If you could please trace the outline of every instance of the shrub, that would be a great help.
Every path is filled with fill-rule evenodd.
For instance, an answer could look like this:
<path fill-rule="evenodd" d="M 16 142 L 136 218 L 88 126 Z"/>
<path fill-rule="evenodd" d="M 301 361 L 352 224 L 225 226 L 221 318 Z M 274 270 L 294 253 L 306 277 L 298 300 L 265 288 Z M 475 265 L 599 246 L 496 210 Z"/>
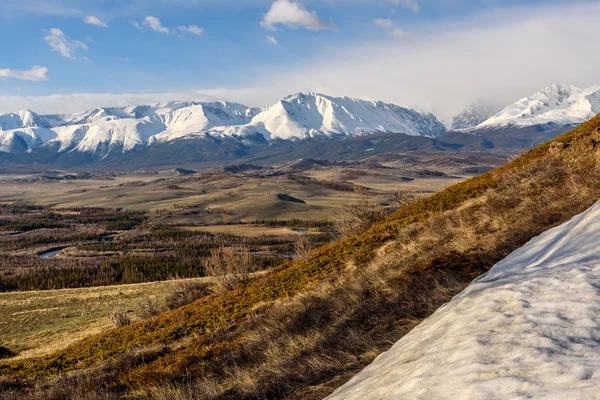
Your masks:
<path fill-rule="evenodd" d="M 164 306 L 160 304 L 159 300 L 155 300 L 148 298 L 146 301 L 139 305 L 136 311 L 136 316 L 140 319 L 148 319 L 156 316 L 160 314 L 164 311 Z"/>
<path fill-rule="evenodd" d="M 169 309 L 175 309 L 191 303 L 198 299 L 210 294 L 210 284 L 202 282 L 195 282 L 183 281 L 177 283 L 171 293 L 166 296 L 166 307 Z"/>
<path fill-rule="evenodd" d="M 294 250 L 296 258 L 302 260 L 306 260 L 315 247 L 312 239 L 312 235 L 304 234 L 299 236 L 298 240 L 294 243 Z"/>
<path fill-rule="evenodd" d="M 246 250 L 240 253 L 231 248 L 221 248 L 213 251 L 210 257 L 205 261 L 205 271 L 206 275 L 215 278 L 211 289 L 216 293 L 223 293 L 229 290 L 235 289 L 238 285 L 248 283 L 252 272 L 256 270 L 250 253 Z"/>
<path fill-rule="evenodd" d="M 121 327 L 126 326 L 131 324 L 131 320 L 127 313 L 121 310 L 117 310 L 111 315 L 113 322 L 114 323 L 116 327 Z"/>
<path fill-rule="evenodd" d="M 355 201 L 335 213 L 333 220 L 334 224 L 334 229 L 338 237 L 343 239 L 352 237 L 366 230 L 374 223 L 382 220 L 385 216 L 385 211 L 381 209 L 377 209 L 371 200 L 367 189 L 363 186 L 355 185 L 354 190 L 356 197 Z"/>
<path fill-rule="evenodd" d="M 393 197 L 394 202 L 397 203 L 397 207 L 403 207 L 414 203 L 420 199 L 420 196 L 415 191 L 409 190 L 404 190 L 399 187 L 397 187 L 396 191 Z"/>

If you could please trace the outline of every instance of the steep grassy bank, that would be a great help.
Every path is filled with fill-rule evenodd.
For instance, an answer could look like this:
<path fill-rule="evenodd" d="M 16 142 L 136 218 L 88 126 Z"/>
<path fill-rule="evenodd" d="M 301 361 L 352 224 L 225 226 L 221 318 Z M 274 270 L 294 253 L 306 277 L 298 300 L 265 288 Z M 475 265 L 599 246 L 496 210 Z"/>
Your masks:
<path fill-rule="evenodd" d="M 320 248 L 304 261 L 284 264 L 246 287 L 240 287 L 221 296 L 207 296 L 190 305 L 165 313 L 155 319 L 114 330 L 86 339 L 50 356 L 6 363 L 0 366 L 4 378 L 0 383 L 6 397 L 26 395 L 30 397 L 57 398 L 83 389 L 87 396 L 110 396 L 135 395 L 158 398 L 320 398 L 345 381 L 476 277 L 534 236 L 586 209 L 600 197 L 600 173 L 597 145 L 600 141 L 600 116 L 591 121 L 489 173 L 454 186 L 436 195 L 403 208 L 383 222 L 352 238 Z M 67 377 L 57 376 L 58 372 L 72 372 Z"/>

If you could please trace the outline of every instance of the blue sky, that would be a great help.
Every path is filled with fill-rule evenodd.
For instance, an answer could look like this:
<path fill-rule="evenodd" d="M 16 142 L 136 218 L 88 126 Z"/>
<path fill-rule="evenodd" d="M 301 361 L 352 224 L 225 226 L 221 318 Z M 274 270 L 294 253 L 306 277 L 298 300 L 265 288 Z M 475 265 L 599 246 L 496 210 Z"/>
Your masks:
<path fill-rule="evenodd" d="M 422 92 L 431 97 L 444 96 L 463 87 L 467 92 L 460 102 L 487 95 L 480 87 L 493 79 L 490 75 L 480 77 L 479 71 L 485 70 L 485 61 L 494 62 L 487 52 L 495 46 L 507 52 L 511 40 L 520 42 L 519 53 L 507 57 L 523 57 L 527 49 L 542 46 L 560 53 L 569 52 L 569 43 L 561 39 L 568 35 L 580 42 L 583 34 L 592 36 L 596 27 L 588 26 L 587 33 L 576 31 L 584 18 L 599 18 L 599 1 L 521 0 L 492 0 L 476 1 L 454 0 L 182 0 L 1 0 L 0 5 L 0 36 L 2 43 L 0 58 L 0 112 L 17 105 L 30 108 L 40 107 L 44 111 L 72 111 L 78 107 L 93 106 L 94 96 L 100 101 L 130 102 L 169 99 L 176 97 L 212 96 L 257 105 L 274 101 L 280 96 L 302 90 L 322 91 L 411 104 L 436 111 L 446 106 L 427 101 Z M 453 67 L 447 78 L 451 81 L 461 62 L 448 55 L 450 45 L 457 57 L 467 55 L 465 69 L 484 61 L 471 75 L 477 77 L 467 89 L 463 80 L 436 93 L 429 78 L 444 72 L 432 66 L 448 61 Z M 575 85 L 600 84 L 598 73 L 586 67 L 580 72 L 541 75 L 549 81 L 569 79 Z M 520 86 L 523 92 L 543 82 L 531 71 L 531 85 L 510 84 L 510 97 Z M 561 33 L 547 27 L 567 17 L 573 26 Z M 514 38 L 507 37 L 508 27 L 518 28 Z M 488 38 L 489 46 L 478 40 L 478 35 Z M 73 94 L 86 95 L 85 101 L 79 101 Z M 436 45 L 453 38 L 443 49 Z M 497 90 L 492 84 L 488 91 Z"/>

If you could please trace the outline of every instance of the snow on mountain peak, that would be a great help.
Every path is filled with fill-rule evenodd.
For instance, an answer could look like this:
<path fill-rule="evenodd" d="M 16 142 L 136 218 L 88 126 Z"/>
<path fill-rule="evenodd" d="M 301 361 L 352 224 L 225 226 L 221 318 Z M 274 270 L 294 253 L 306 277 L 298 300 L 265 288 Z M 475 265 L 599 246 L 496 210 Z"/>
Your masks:
<path fill-rule="evenodd" d="M 103 156 L 111 152 L 127 152 L 150 144 L 198 135 L 249 137 L 258 134 L 268 139 L 299 139 L 320 136 L 353 135 L 374 132 L 401 133 L 433 137 L 445 131 L 444 127 L 433 115 L 387 103 L 367 101 L 345 97 L 338 98 L 311 92 L 299 92 L 261 110 L 246 107 L 240 104 L 218 101 L 180 102 L 176 101 L 146 105 L 119 107 L 101 107 L 76 114 L 39 116 L 31 112 L 24 112 L 0 115 L 0 142 L 6 143 L 0 151 L 18 151 L 26 141 L 28 150 L 42 145 L 60 151 L 81 151 Z"/>
<path fill-rule="evenodd" d="M 562 84 L 550 84 L 532 96 L 523 98 L 499 112 L 484 122 L 477 126 L 477 128 L 485 128 L 495 126 L 515 125 L 520 126 L 530 126 L 537 125 L 553 127 L 579 124 L 593 117 L 600 112 L 600 85 L 584 89 L 572 85 Z"/>
<path fill-rule="evenodd" d="M 50 128 L 50 126 L 47 121 L 46 121 L 37 114 L 29 110 L 23 110 L 5 114 L 0 114 L 0 131 L 13 130 L 13 129 L 37 127 L 46 128 Z"/>
<path fill-rule="evenodd" d="M 261 130 L 268 140 L 277 139 L 300 139 L 319 136 L 352 135 L 377 132 L 396 133 L 404 133 L 409 135 L 434 137 L 445 131 L 444 127 L 433 115 L 388 103 L 367 101 L 348 97 L 334 97 L 311 92 L 301 92 L 287 97 L 275 104 L 266 108 L 252 120 L 248 127 L 255 127 L 257 132 Z"/>

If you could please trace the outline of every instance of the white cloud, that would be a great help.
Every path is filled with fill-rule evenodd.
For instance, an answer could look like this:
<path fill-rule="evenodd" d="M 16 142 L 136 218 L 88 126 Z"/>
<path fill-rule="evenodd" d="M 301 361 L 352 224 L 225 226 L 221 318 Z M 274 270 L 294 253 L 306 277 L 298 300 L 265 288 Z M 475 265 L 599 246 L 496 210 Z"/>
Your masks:
<path fill-rule="evenodd" d="M 20 79 L 20 80 L 37 81 L 44 81 L 49 79 L 47 74 L 48 70 L 46 67 L 37 66 L 33 66 L 30 70 L 22 71 L 10 69 L 0 69 L 0 77 Z"/>
<path fill-rule="evenodd" d="M 402 29 L 398 28 L 395 28 L 388 33 L 394 37 L 400 39 L 407 37 L 407 32 Z"/>
<path fill-rule="evenodd" d="M 408 33 L 402 29 L 396 27 L 396 24 L 392 20 L 388 19 L 383 19 L 375 19 L 374 22 L 377 25 L 387 30 L 390 35 L 398 39 L 402 39 L 407 37 Z"/>
<path fill-rule="evenodd" d="M 160 33 L 170 34 L 171 32 L 169 28 L 163 27 L 161 22 L 159 18 L 152 16 L 148 16 L 143 20 L 143 25 L 148 27 L 153 30 Z"/>
<path fill-rule="evenodd" d="M 97 17 L 93 16 L 88 16 L 84 18 L 84 22 L 87 24 L 96 26 L 101 27 L 108 28 L 108 24 Z"/>
<path fill-rule="evenodd" d="M 152 16 L 147 16 L 141 24 L 136 21 L 132 22 L 133 26 L 142 31 L 144 26 L 145 26 L 157 32 L 162 33 L 169 35 L 173 34 L 174 35 L 178 34 L 182 35 L 187 33 L 199 36 L 204 32 L 204 29 L 195 25 L 189 25 L 185 26 L 183 25 L 172 28 L 167 27 L 163 26 L 159 18 Z"/>
<path fill-rule="evenodd" d="M 272 36 L 266 36 L 267 43 L 268 42 L 272 44 L 277 45 L 278 45 L 278 42 L 276 38 Z"/>
<path fill-rule="evenodd" d="M 176 29 L 182 33 L 189 33 L 194 35 L 199 36 L 204 32 L 204 29 L 199 27 L 195 25 L 191 25 L 187 26 L 180 26 L 176 28 Z"/>
<path fill-rule="evenodd" d="M 416 0 L 392 0 L 395 4 L 403 6 L 409 8 L 412 12 L 416 13 L 420 11 L 420 7 L 418 1 Z"/>
<path fill-rule="evenodd" d="M 395 23 L 389 19 L 384 19 L 380 18 L 374 20 L 375 24 L 387 29 L 391 29 L 395 27 Z"/>
<path fill-rule="evenodd" d="M 74 54 L 78 48 L 79 49 L 88 50 L 88 46 L 84 43 L 80 41 L 75 40 L 71 40 L 65 35 L 63 31 L 58 28 L 52 28 L 47 36 L 44 38 L 53 50 L 58 52 L 64 57 L 73 59 L 75 58 Z"/>
<path fill-rule="evenodd" d="M 320 30 L 338 30 L 337 26 L 332 22 L 326 22 L 321 19 L 315 11 L 310 12 L 302 4 L 288 0 L 275 0 L 272 4 L 269 10 L 264 16 L 260 26 L 269 30 L 275 30 L 277 25 L 282 25 L 291 28 L 298 28 L 302 27 L 306 29 L 315 31 Z"/>
<path fill-rule="evenodd" d="M 140 105 L 168 101 L 186 101 L 221 100 L 220 94 L 232 94 L 226 90 L 210 90 L 205 93 L 201 91 L 190 91 L 158 93 L 89 93 L 57 94 L 45 96 L 30 96 L 18 95 L 10 96 L 0 95 L 0 113 L 29 108 L 43 114 L 66 113 L 79 112 L 103 106 L 113 106 Z M 238 97 L 239 92 L 244 94 L 239 97 L 249 98 L 251 93 L 243 91 L 234 91 L 232 97 Z M 254 94 L 258 92 L 251 90 Z"/>
<path fill-rule="evenodd" d="M 271 74 L 268 81 L 255 81 L 256 86 L 270 87 L 280 95 L 300 90 L 315 91 L 320 89 L 334 95 L 344 95 L 411 105 L 433 112 L 446 121 L 466 105 L 479 98 L 496 106 L 506 106 L 538 91 L 549 83 L 570 83 L 580 87 L 600 85 L 600 52 L 589 50 L 597 48 L 600 26 L 595 20 L 600 13 L 600 3 L 583 2 L 572 4 L 524 6 L 472 15 L 461 20 L 452 19 L 445 23 L 419 30 L 410 40 L 383 42 L 376 40 L 323 50 L 329 56 L 318 61 L 299 64 L 295 70 Z"/>

